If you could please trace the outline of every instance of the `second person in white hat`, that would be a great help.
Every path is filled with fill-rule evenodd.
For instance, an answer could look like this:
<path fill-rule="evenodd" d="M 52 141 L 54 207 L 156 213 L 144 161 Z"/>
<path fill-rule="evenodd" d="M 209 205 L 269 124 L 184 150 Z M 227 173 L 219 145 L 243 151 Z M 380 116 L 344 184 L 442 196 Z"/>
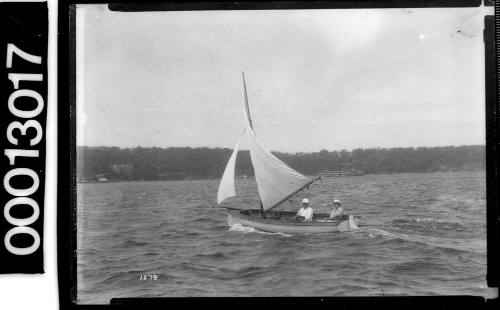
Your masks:
<path fill-rule="evenodd" d="M 333 204 L 333 208 L 330 217 L 332 219 L 341 219 L 343 215 L 344 211 L 344 210 L 339 200 L 334 200 Z"/>

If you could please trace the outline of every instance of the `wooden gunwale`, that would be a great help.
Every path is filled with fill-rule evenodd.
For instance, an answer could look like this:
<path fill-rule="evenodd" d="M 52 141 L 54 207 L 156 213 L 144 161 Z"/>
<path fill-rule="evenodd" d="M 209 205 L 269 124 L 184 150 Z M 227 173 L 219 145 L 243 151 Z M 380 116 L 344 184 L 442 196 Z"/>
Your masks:
<path fill-rule="evenodd" d="M 227 207 L 229 213 L 233 216 L 255 222 L 262 223 L 277 225 L 292 226 L 337 226 L 340 222 L 348 220 L 348 216 L 344 216 L 341 220 L 335 220 L 328 222 L 319 222 L 318 219 L 325 219 L 329 218 L 329 213 L 318 213 L 314 214 L 312 222 L 295 222 L 293 218 L 297 212 L 287 211 L 278 211 L 278 213 L 281 213 L 282 218 L 277 219 L 272 217 L 276 212 L 266 212 L 266 218 L 263 218 L 260 214 L 260 209 L 249 209 L 243 210 L 235 208 Z M 244 212 L 249 212 L 249 214 L 242 213 Z M 283 216 L 287 216 L 284 219 Z"/>

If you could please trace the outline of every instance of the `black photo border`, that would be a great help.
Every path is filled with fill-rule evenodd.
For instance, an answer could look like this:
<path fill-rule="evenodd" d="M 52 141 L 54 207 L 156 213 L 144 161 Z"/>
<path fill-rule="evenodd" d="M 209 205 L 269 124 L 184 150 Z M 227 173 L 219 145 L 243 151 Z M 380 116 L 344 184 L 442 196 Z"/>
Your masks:
<path fill-rule="evenodd" d="M 160 308 L 191 305 L 208 307 L 217 306 L 240 306 L 254 307 L 265 304 L 275 307 L 297 308 L 301 306 L 338 307 L 346 308 L 359 307 L 378 307 L 386 309 L 414 309 L 434 306 L 452 309 L 463 306 L 468 308 L 477 307 L 497 308 L 498 299 L 487 300 L 479 296 L 432 296 L 396 297 L 281 297 L 207 298 L 203 297 L 191 298 L 114 298 L 109 305 L 86 305 L 76 304 L 76 115 L 76 56 L 75 51 L 76 35 L 74 19 L 76 13 L 74 4 L 97 4 L 108 3 L 111 10 L 134 11 L 176 11 L 199 10 L 271 10 L 288 9 L 401 8 L 476 7 L 482 4 L 481 0 L 422 1 L 415 0 L 371 1 L 276 1 L 258 2 L 250 1 L 228 2 L 189 2 L 139 1 L 123 0 L 119 1 L 67 0 L 59 0 L 58 7 L 58 169 L 57 176 L 58 182 L 57 234 L 59 301 L 61 309 L 133 309 Z M 496 18 L 498 7 L 495 7 L 495 16 L 486 16 L 484 38 L 485 44 L 486 142 L 487 226 L 487 282 L 489 287 L 499 287 L 500 279 L 500 271 L 498 267 L 500 260 L 499 245 L 500 241 L 498 195 L 499 190 L 498 175 L 499 120 L 500 108 L 497 101 L 499 88 L 498 81 L 498 55 L 495 47 L 498 40 L 498 22 Z M 494 6 L 494 0 L 484 0 L 485 5 Z"/>

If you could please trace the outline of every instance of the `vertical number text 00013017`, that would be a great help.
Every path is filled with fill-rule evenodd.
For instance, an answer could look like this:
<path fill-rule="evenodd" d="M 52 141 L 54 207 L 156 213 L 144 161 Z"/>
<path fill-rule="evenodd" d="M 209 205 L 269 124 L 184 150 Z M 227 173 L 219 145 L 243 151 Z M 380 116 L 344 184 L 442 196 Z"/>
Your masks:
<path fill-rule="evenodd" d="M 6 68 L 8 72 L 8 79 L 12 82 L 14 90 L 10 95 L 7 103 L 9 112 L 15 117 L 19 119 L 8 124 L 6 132 L 7 139 L 10 144 L 8 148 L 4 148 L 4 155 L 8 157 L 10 169 L 4 176 L 3 183 L 5 191 L 12 196 L 5 205 L 3 214 L 7 222 L 14 226 L 6 233 L 4 239 L 5 248 L 14 255 L 28 255 L 36 251 L 40 245 L 40 236 L 37 231 L 28 226 L 39 220 L 40 208 L 37 202 L 29 196 L 39 190 L 40 180 L 37 172 L 32 169 L 16 166 L 16 160 L 21 157 L 30 158 L 39 158 L 39 152 L 37 146 L 43 138 L 43 128 L 37 120 L 32 119 L 39 115 L 44 110 L 44 101 L 42 96 L 36 91 L 29 89 L 29 84 L 43 81 L 43 73 L 16 73 L 14 64 L 19 60 L 41 65 L 42 58 L 26 52 L 9 42 L 6 47 Z M 29 234 L 33 239 L 32 245 L 25 247 L 15 247 L 11 241 L 14 235 Z M 11 210 L 16 206 L 30 207 L 32 212 L 30 216 L 25 218 L 19 218 L 12 215 Z M 23 188 L 18 188 L 12 185 L 12 178 L 21 176 L 31 178 L 31 187 Z M 24 97 L 35 102 L 35 108 L 26 110 L 20 108 L 16 105 L 16 101 Z M 20 139 L 27 139 L 30 149 L 19 148 Z"/>

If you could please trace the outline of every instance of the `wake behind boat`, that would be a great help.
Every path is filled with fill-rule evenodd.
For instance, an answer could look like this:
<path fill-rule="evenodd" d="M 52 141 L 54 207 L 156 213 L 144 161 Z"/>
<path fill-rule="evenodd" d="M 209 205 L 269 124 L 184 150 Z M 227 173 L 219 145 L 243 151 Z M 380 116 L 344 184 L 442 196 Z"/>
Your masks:
<path fill-rule="evenodd" d="M 243 209 L 231 207 L 226 207 L 228 214 L 228 224 L 232 225 L 238 223 L 245 226 L 249 226 L 262 231 L 288 233 L 325 233 L 339 231 L 348 231 L 358 228 L 359 217 L 351 215 L 345 215 L 331 220 L 329 213 L 315 213 L 311 221 L 297 222 L 295 216 L 297 212 L 285 211 L 276 211 L 276 207 L 287 201 L 312 184 L 322 178 L 320 177 L 310 178 L 294 170 L 263 147 L 257 139 L 251 120 L 244 74 L 243 75 L 244 101 L 244 111 L 246 122 L 246 127 L 243 134 L 248 138 L 251 161 L 253 166 L 260 200 L 260 209 Z M 218 192 L 218 204 L 231 197 L 236 196 L 234 183 L 235 177 L 235 163 L 241 140 L 236 145 L 223 173 Z"/>

